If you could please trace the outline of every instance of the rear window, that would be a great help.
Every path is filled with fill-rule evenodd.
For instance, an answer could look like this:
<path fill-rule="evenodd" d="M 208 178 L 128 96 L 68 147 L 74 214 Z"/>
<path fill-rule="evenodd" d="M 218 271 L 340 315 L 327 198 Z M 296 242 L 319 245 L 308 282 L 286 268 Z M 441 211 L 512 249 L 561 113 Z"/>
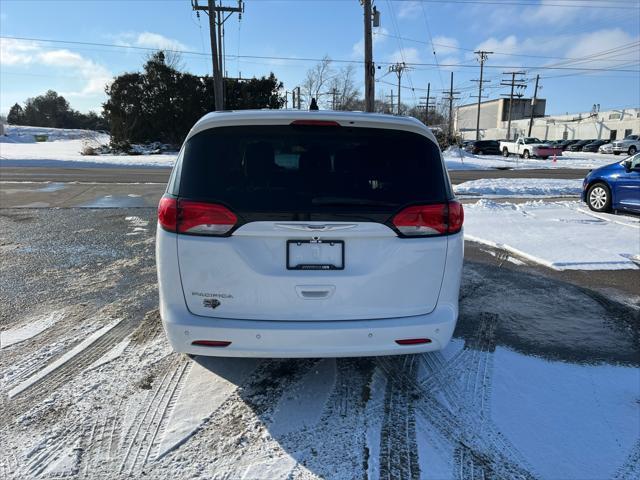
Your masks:
<path fill-rule="evenodd" d="M 438 147 L 424 136 L 408 132 L 384 129 L 277 125 L 279 126 L 250 126 L 214 128 L 195 135 L 184 145 L 179 196 L 223 203 L 237 211 L 301 212 L 348 211 L 390 211 L 407 204 L 442 202 L 448 197 L 448 187 Z"/>

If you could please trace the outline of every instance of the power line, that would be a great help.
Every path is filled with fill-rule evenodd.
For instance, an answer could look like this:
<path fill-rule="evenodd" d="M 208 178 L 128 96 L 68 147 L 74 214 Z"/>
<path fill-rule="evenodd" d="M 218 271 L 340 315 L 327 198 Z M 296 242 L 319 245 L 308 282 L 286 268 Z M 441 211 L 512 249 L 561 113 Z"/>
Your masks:
<path fill-rule="evenodd" d="M 29 37 L 7 36 L 1 35 L 0 39 L 7 39 L 53 43 L 127 49 L 131 49 L 150 52 L 154 52 L 161 50 L 167 52 L 209 57 L 210 55 L 206 53 L 194 51 L 175 49 L 162 49 L 156 48 L 92 42 L 46 39 L 41 38 Z M 640 70 L 634 69 L 615 69 L 605 68 L 581 67 L 541 66 L 523 65 L 518 68 L 530 70 L 562 70 L 585 71 L 599 71 L 618 72 L 639 73 Z M 322 58 L 249 55 L 239 55 L 227 54 L 226 59 L 250 59 L 279 60 L 295 62 L 318 62 L 323 60 Z M 415 62 L 404 62 L 408 67 L 471 68 L 475 68 L 475 66 L 461 63 L 453 64 L 442 64 Z M 361 65 L 364 63 L 360 60 L 338 59 L 332 59 L 331 61 L 337 63 L 348 63 Z M 501 69 L 506 69 L 513 68 L 513 65 L 488 65 L 484 68 Z M 380 61 L 379 64 L 388 66 L 395 63 L 391 62 Z"/>

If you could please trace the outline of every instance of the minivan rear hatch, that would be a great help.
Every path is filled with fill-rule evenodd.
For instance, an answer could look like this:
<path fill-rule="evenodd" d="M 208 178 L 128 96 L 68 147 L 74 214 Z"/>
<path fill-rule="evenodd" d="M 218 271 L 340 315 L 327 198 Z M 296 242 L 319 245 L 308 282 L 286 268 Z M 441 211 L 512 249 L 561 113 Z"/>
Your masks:
<path fill-rule="evenodd" d="M 446 205 L 450 189 L 437 145 L 424 135 L 390 128 L 355 128 L 329 123 L 217 127 L 199 132 L 186 142 L 177 168 L 176 197 L 188 207 L 197 206 L 203 225 L 178 236 L 177 246 L 182 284 L 187 306 L 193 314 L 221 318 L 273 320 L 337 320 L 387 318 L 426 314 L 435 309 L 445 266 L 447 237 L 442 235 L 425 238 L 406 238 L 393 226 L 393 217 L 411 205 Z M 221 230 L 214 224 L 223 217 Z"/>

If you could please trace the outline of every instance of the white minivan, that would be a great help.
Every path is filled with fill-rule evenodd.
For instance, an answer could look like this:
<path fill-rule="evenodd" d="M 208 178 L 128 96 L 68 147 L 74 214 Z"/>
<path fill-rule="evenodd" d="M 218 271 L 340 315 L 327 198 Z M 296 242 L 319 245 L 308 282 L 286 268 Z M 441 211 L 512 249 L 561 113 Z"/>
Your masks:
<path fill-rule="evenodd" d="M 404 354 L 440 350 L 449 342 L 456 324 L 463 257 L 463 206 L 455 199 L 436 139 L 428 128 L 414 118 L 354 112 L 266 110 L 210 113 L 198 121 L 187 136 L 158 209 L 158 223 L 156 248 L 161 317 L 169 341 L 175 351 L 199 355 L 241 357 L 337 357 Z"/>

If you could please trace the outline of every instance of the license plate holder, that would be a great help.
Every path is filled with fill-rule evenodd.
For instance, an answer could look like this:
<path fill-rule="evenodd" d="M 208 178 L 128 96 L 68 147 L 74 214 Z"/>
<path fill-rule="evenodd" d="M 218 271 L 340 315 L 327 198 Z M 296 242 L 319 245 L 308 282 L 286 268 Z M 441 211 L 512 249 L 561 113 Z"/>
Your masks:
<path fill-rule="evenodd" d="M 287 240 L 286 263 L 287 270 L 343 270 L 345 265 L 344 256 L 344 240 L 330 240 L 303 239 L 299 240 Z"/>

